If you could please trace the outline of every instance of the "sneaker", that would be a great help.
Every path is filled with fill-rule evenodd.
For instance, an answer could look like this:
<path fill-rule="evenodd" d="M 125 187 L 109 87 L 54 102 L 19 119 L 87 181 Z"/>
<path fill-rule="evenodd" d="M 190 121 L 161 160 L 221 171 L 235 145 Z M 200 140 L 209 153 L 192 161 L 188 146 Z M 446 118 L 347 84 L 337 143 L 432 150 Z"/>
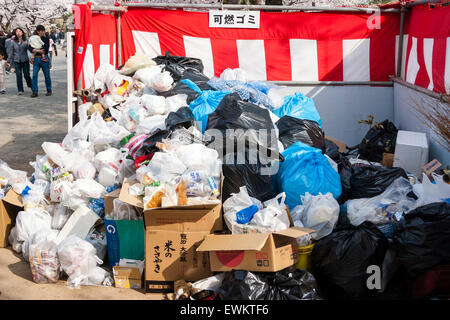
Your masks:
<path fill-rule="evenodd" d="M 18 95 L 22 95 L 24 93 L 20 91 L 19 90 Z"/>
<path fill-rule="evenodd" d="M 48 91 L 46 94 L 46 96 L 51 96 L 52 95 L 52 91 Z"/>
<path fill-rule="evenodd" d="M 33 98 L 38 97 L 38 94 L 33 92 L 31 96 Z"/>

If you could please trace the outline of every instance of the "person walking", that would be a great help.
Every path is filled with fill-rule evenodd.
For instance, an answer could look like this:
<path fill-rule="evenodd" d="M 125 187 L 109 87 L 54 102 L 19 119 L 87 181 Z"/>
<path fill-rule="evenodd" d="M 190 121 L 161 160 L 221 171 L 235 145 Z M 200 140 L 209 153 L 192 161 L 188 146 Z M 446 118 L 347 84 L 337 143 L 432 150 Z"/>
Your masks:
<path fill-rule="evenodd" d="M 0 30 L 0 53 L 3 54 L 4 59 L 6 60 L 7 58 L 7 53 L 5 44 L 6 40 L 6 36 L 2 30 Z"/>
<path fill-rule="evenodd" d="M 46 96 L 52 96 L 52 86 L 50 72 L 50 64 L 48 55 L 49 51 L 49 38 L 45 36 L 45 27 L 39 24 L 36 28 L 36 34 L 40 36 L 42 41 L 44 42 L 42 49 L 35 49 L 29 45 L 28 50 L 36 55 L 31 59 L 33 64 L 32 90 L 33 92 L 31 98 L 38 97 L 38 74 L 41 68 L 45 78 L 45 83 L 47 91 Z"/>
<path fill-rule="evenodd" d="M 16 28 L 14 31 L 14 39 L 10 41 L 8 56 L 7 60 L 10 65 L 14 64 L 16 76 L 16 80 L 18 92 L 18 95 L 22 95 L 24 91 L 22 76 L 22 73 L 26 81 L 28 87 L 31 88 L 32 84 L 30 73 L 30 68 L 28 54 L 28 42 L 25 35 L 24 31 L 20 28 Z"/>

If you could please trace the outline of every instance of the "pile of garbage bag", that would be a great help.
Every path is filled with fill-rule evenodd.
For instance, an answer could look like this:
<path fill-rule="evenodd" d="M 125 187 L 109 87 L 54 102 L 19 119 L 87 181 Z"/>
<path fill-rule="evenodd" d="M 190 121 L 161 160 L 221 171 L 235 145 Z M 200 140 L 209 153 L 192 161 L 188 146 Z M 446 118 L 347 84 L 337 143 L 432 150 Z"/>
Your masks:
<path fill-rule="evenodd" d="M 324 125 L 313 100 L 299 92 L 283 97 L 278 86 L 267 82 L 249 81 L 242 69 L 226 69 L 220 76 L 210 79 L 203 74 L 203 62 L 199 59 L 166 54 L 152 59 L 144 55 L 134 55 L 119 71 L 110 65 L 100 65 L 91 89 L 95 93 L 78 106 L 78 121 L 60 143 L 43 142 L 43 152 L 31 165 L 34 171 L 31 177 L 0 160 L 0 199 L 10 191 L 21 195 L 23 207 L 8 238 L 12 248 L 28 261 L 36 283 L 54 283 L 66 275 L 68 286 L 77 288 L 83 285 L 111 286 L 114 282 L 111 271 L 103 262 L 108 259 L 104 220 L 143 221 L 143 211 L 163 208 L 215 204 L 222 204 L 226 233 L 276 233 L 293 227 L 313 229 L 314 233 L 307 243 L 298 241 L 299 250 L 306 245 L 312 247 L 308 254 L 310 268 L 290 268 L 270 273 L 233 270 L 191 284 L 180 278 L 174 289 L 175 299 L 312 300 L 326 298 L 368 298 L 378 293 L 367 287 L 368 268 L 395 261 L 414 277 L 440 264 L 450 262 L 449 188 L 439 175 L 434 175 L 434 184 L 425 176 L 415 179 L 402 168 L 382 166 L 380 154 L 387 148 L 393 152 L 397 130 L 388 120 L 372 128 L 359 146 L 359 157 L 338 150 L 337 145 L 325 138 Z M 130 195 L 142 201 L 142 210 L 116 198 L 109 213 L 105 207 L 105 196 L 122 187 L 125 181 L 131 182 L 128 189 Z M 83 228 L 76 227 L 81 220 Z"/>

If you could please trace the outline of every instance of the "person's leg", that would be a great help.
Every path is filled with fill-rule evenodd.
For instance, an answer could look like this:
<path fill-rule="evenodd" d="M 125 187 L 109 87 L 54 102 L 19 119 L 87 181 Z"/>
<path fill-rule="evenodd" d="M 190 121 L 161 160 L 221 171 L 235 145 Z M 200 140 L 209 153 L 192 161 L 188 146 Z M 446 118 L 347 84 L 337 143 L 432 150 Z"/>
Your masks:
<path fill-rule="evenodd" d="M 5 93 L 5 88 L 6 90 L 5 83 L 4 74 L 1 74 L 0 72 L 0 93 L 3 94 Z"/>
<path fill-rule="evenodd" d="M 16 80 L 18 92 L 19 94 L 23 92 L 24 90 L 23 86 L 22 73 L 22 65 L 16 61 L 15 66 Z"/>
<path fill-rule="evenodd" d="M 22 63 L 23 65 L 23 69 L 24 77 L 26 81 L 28 89 L 32 87 L 32 83 L 30 75 L 30 65 L 29 61 L 26 61 Z"/>
<path fill-rule="evenodd" d="M 46 87 L 48 93 L 51 93 L 52 91 L 52 86 L 50 72 L 50 62 L 41 62 L 42 69 L 44 74 Z"/>
<path fill-rule="evenodd" d="M 49 54 L 49 68 L 52 69 L 52 62 L 53 54 L 52 50 Z"/>
<path fill-rule="evenodd" d="M 40 58 L 34 58 L 33 68 L 32 87 L 33 94 L 36 94 L 37 96 L 38 90 L 38 75 L 40 68 Z"/>

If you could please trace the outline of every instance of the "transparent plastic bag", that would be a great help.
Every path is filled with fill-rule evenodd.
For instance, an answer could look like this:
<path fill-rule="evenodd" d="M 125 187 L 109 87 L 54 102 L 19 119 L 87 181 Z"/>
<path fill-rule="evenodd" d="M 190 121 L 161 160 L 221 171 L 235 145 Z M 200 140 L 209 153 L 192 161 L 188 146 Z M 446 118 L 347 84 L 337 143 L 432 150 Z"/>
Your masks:
<path fill-rule="evenodd" d="M 163 184 L 162 186 L 159 182 L 157 183 L 152 183 L 155 185 L 150 185 L 145 187 L 145 195 L 143 200 L 144 206 L 145 209 L 149 209 L 161 207 L 162 205 L 162 198 L 166 196 L 166 186 Z"/>
<path fill-rule="evenodd" d="M 60 264 L 57 252 L 57 245 L 53 241 L 49 240 L 44 240 L 34 244 L 30 245 L 29 252 L 29 259 L 33 281 L 37 283 L 55 283 L 59 280 L 60 274 Z"/>
<path fill-rule="evenodd" d="M 166 126 L 165 122 L 166 116 L 157 114 L 152 116 L 151 116 L 140 119 L 140 120 L 136 128 L 136 134 L 140 135 L 145 134 L 153 134 L 156 130 L 160 129 L 161 130 L 165 130 Z"/>
<path fill-rule="evenodd" d="M 61 204 L 59 204 L 56 208 L 53 214 L 51 227 L 53 228 L 51 229 L 61 230 L 64 226 L 67 221 L 70 217 L 72 213 L 70 209 L 66 207 Z"/>
<path fill-rule="evenodd" d="M 263 209 L 256 212 L 252 219 L 250 220 L 249 224 L 264 228 L 269 229 L 273 232 L 284 230 L 289 228 L 290 224 L 289 218 L 287 213 L 285 201 L 286 197 L 285 193 L 281 193 L 274 198 L 263 203 L 264 207 Z"/>
<path fill-rule="evenodd" d="M 70 154 L 60 145 L 56 143 L 46 142 L 42 143 L 42 148 L 48 157 L 56 164 L 60 167 L 64 167 L 65 163 L 64 159 Z"/>
<path fill-rule="evenodd" d="M 244 82 L 248 81 L 247 80 L 247 78 L 245 70 L 238 68 L 233 69 L 229 68 L 228 68 L 224 70 L 220 76 L 220 79 L 227 81 L 230 80 L 236 80 Z"/>
<path fill-rule="evenodd" d="M 156 152 L 147 167 L 148 173 L 146 174 L 154 180 L 154 181 L 167 182 L 181 175 L 185 172 L 187 168 L 183 163 L 176 155 L 168 153 L 160 152 Z"/>
<path fill-rule="evenodd" d="M 22 247 L 22 251 L 24 259 L 28 262 L 29 260 L 29 250 L 30 246 L 35 245 L 43 241 L 52 241 L 56 240 L 57 234 L 58 236 L 58 231 L 56 230 L 44 228 L 44 229 L 39 230 L 32 235 L 29 239 L 23 242 Z"/>
<path fill-rule="evenodd" d="M 115 72 L 115 69 L 113 65 L 109 64 L 101 64 L 95 73 L 92 86 L 94 90 L 101 90 L 103 93 L 106 89 L 106 84 L 108 76 L 111 72 Z"/>
<path fill-rule="evenodd" d="M 121 157 L 122 153 L 119 149 L 115 148 L 109 148 L 96 154 L 94 161 L 95 168 L 99 171 L 104 167 L 110 167 L 116 170 L 117 170 L 120 165 Z"/>
<path fill-rule="evenodd" d="M 333 197 L 332 193 L 321 194 L 314 196 L 307 192 L 302 198 L 302 205 L 298 205 L 292 210 L 291 215 L 295 226 L 309 228 L 316 230 L 314 237 L 317 241 L 318 240 L 330 234 L 338 221 L 340 209 L 338 202 Z"/>
<path fill-rule="evenodd" d="M 375 224 L 380 224 L 387 223 L 395 219 L 399 220 L 402 214 L 410 211 L 416 208 L 419 203 L 406 195 L 414 189 L 407 179 L 400 177 L 395 180 L 382 194 L 372 198 L 368 198 L 356 199 L 347 201 L 347 211 L 350 222 L 353 226 L 358 226 L 365 221 L 369 221 Z"/>
<path fill-rule="evenodd" d="M 140 103 L 144 106 L 147 111 L 149 116 L 155 115 L 158 114 L 166 114 L 167 112 L 166 101 L 164 97 L 155 95 L 143 95 L 140 99 Z"/>
<path fill-rule="evenodd" d="M 8 182 L 12 187 L 15 192 L 21 194 L 23 189 L 25 188 L 28 183 L 27 172 L 18 170 L 11 169 L 7 163 L 1 160 L 0 161 L 0 177 L 7 178 Z"/>
<path fill-rule="evenodd" d="M 220 175 L 222 162 L 219 159 L 218 152 L 199 143 L 194 143 L 187 145 L 180 145 L 177 149 L 176 147 L 175 153 L 177 156 L 184 164 L 187 168 L 192 169 L 205 170 L 208 176 L 218 178 Z"/>
<path fill-rule="evenodd" d="M 94 229 L 88 235 L 85 240 L 93 245 L 96 250 L 96 254 L 100 260 L 104 260 L 107 250 L 107 241 L 106 236 L 104 232 L 100 232 Z"/>
<path fill-rule="evenodd" d="M 133 77 L 144 83 L 146 87 L 152 87 L 154 77 L 162 72 L 162 67 L 160 66 L 150 66 L 152 67 L 143 68 L 139 70 L 137 70 Z"/>
<path fill-rule="evenodd" d="M 160 92 L 165 92 L 170 90 L 174 81 L 169 72 L 168 71 L 164 71 L 161 73 L 159 73 L 154 76 L 152 80 L 152 84 L 151 87 L 157 91 Z"/>
<path fill-rule="evenodd" d="M 432 183 L 428 177 L 423 173 L 422 176 L 422 184 L 418 183 L 413 186 L 414 193 L 418 196 L 418 206 L 423 206 L 435 202 L 442 202 L 450 200 L 450 186 L 448 183 L 444 182 L 442 177 L 432 172 L 432 176 L 435 182 L 436 183 Z"/>
<path fill-rule="evenodd" d="M 62 268 L 69 277 L 67 281 L 67 286 L 74 288 L 79 288 L 80 285 L 101 285 L 108 275 L 104 270 L 97 266 L 103 264 L 103 261 L 97 257 L 96 250 L 92 244 L 82 239 L 75 235 L 70 235 L 58 245 L 58 254 Z"/>
<path fill-rule="evenodd" d="M 138 220 L 142 219 L 139 217 L 137 212 L 134 206 L 127 204 L 117 198 L 113 200 L 113 210 L 110 214 L 106 216 L 106 219 L 111 220 Z"/>

